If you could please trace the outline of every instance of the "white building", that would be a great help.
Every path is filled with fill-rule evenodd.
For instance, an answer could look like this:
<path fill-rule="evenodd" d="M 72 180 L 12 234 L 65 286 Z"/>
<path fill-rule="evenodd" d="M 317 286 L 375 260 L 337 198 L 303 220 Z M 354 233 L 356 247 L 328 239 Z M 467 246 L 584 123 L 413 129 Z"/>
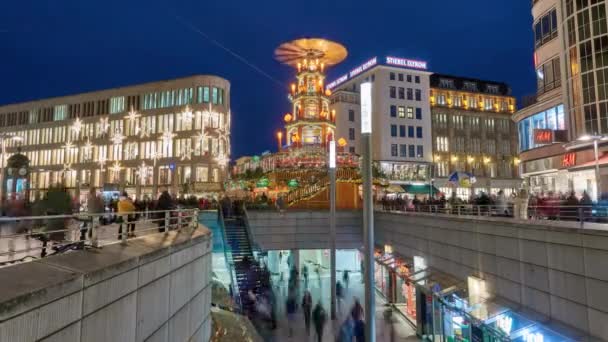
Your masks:
<path fill-rule="evenodd" d="M 336 137 L 347 141 L 343 150 L 361 154 L 359 88 L 361 83 L 368 81 L 372 82 L 372 99 L 373 161 L 392 183 L 429 182 L 431 175 L 432 153 L 431 112 L 429 102 L 430 85 L 426 62 L 394 57 L 374 57 L 346 74 L 327 84 L 327 88 L 333 91 L 331 99 L 332 107 L 336 112 Z"/>

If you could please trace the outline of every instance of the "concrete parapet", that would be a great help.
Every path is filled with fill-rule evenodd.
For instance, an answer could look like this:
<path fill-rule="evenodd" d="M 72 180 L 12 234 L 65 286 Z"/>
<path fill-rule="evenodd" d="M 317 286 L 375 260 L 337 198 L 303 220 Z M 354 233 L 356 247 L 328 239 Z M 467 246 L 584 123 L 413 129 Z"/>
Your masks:
<path fill-rule="evenodd" d="M 130 240 L 127 245 L 115 244 L 96 249 L 68 253 L 0 269 L 0 341 L 22 342 L 39 341 L 51 342 L 130 341 L 208 341 L 210 336 L 211 256 L 211 231 L 200 225 L 197 229 L 155 234 Z"/>

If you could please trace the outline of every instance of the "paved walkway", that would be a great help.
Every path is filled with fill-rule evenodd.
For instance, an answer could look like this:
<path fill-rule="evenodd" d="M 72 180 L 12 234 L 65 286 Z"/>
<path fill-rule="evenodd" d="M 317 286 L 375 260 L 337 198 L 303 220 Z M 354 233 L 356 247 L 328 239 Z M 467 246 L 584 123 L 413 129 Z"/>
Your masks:
<path fill-rule="evenodd" d="M 278 299 L 278 312 L 277 317 L 279 321 L 277 329 L 260 331 L 265 341 L 292 341 L 296 342 L 305 341 L 317 341 L 312 326 L 310 336 L 307 336 L 301 306 L 297 314 L 293 329 L 293 337 L 288 337 L 289 331 L 285 310 L 286 288 L 286 282 L 275 288 Z M 411 324 L 398 314 L 394 313 L 392 328 L 383 317 L 383 312 L 385 308 L 385 302 L 376 294 L 376 334 L 378 342 L 399 341 L 419 341 Z M 363 284 L 361 284 L 359 275 L 352 275 L 349 287 L 346 291 L 345 302 L 342 306 L 342 312 L 338 316 L 337 320 L 333 321 L 328 318 L 324 331 L 323 341 L 335 342 L 338 330 L 350 309 L 355 297 L 360 299 L 361 304 L 364 304 Z M 330 312 L 330 277 L 321 278 L 321 282 L 314 276 L 308 281 L 314 305 L 321 298 L 322 303 L 329 316 Z M 301 281 L 301 289 L 304 289 L 304 281 Z M 300 295 L 298 304 L 302 303 Z"/>

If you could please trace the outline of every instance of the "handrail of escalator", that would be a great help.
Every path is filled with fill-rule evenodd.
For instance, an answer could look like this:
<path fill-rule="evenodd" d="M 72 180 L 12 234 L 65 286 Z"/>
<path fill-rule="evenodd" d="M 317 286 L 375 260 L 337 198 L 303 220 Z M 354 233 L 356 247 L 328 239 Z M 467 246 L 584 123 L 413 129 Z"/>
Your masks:
<path fill-rule="evenodd" d="M 250 223 L 249 225 L 248 213 L 244 204 L 242 208 L 243 212 L 243 220 L 252 251 L 259 252 L 263 251 L 262 250 L 257 243 L 253 237 L 251 230 Z"/>
<path fill-rule="evenodd" d="M 231 294 L 239 311 L 243 311 L 242 303 L 238 286 L 236 279 L 236 275 L 233 258 L 232 252 L 232 248 L 228 242 L 225 226 L 224 217 L 221 208 L 218 208 L 218 220 L 220 224 L 222 232 L 222 236 L 224 248 L 224 255 L 229 272 L 230 276 L 231 288 Z"/>

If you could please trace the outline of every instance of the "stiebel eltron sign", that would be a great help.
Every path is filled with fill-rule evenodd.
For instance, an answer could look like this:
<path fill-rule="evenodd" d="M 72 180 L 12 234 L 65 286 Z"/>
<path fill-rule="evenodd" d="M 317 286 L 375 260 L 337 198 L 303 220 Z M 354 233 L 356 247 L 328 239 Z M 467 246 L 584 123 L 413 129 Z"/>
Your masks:
<path fill-rule="evenodd" d="M 549 144 L 553 143 L 554 137 L 553 132 L 554 134 L 553 130 L 549 129 L 534 129 L 533 133 L 534 141 L 535 144 Z"/>

